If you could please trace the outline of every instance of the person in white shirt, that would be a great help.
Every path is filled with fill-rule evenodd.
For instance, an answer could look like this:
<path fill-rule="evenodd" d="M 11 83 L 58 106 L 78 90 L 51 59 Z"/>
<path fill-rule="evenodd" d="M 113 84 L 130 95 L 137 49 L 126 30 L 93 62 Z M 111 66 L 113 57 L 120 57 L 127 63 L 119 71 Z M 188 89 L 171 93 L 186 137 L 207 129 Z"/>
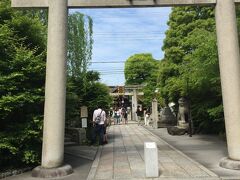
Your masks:
<path fill-rule="evenodd" d="M 121 114 L 121 109 L 119 108 L 117 112 L 117 124 L 120 124 Z"/>
<path fill-rule="evenodd" d="M 92 144 L 95 144 L 96 140 L 96 135 L 99 135 L 99 144 L 102 145 L 103 145 L 104 128 L 104 126 L 106 119 L 106 114 L 104 110 L 99 106 L 95 111 L 94 109 L 93 118 L 93 124 L 94 130 L 93 128 Z"/>
<path fill-rule="evenodd" d="M 116 107 L 113 113 L 114 120 L 114 124 L 115 126 L 118 122 L 117 118 L 118 120 L 117 111 L 118 111 Z"/>

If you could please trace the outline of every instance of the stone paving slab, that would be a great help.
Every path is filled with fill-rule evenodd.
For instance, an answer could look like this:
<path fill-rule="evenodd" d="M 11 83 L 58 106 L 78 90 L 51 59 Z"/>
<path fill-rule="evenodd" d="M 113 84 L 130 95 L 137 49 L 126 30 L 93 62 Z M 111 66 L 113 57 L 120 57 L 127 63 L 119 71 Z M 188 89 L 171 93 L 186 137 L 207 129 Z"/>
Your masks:
<path fill-rule="evenodd" d="M 68 146 L 66 147 L 65 148 L 64 153 L 66 154 L 75 156 L 91 160 L 94 160 L 98 149 L 98 147 L 91 146 L 93 147 L 85 146 Z"/>
<path fill-rule="evenodd" d="M 100 147 L 98 153 L 88 176 L 88 180 L 102 179 L 106 180 L 115 179 L 151 179 L 182 180 L 180 179 L 189 180 L 213 180 L 220 179 L 218 176 L 200 164 L 190 158 L 170 145 L 160 138 L 153 134 L 149 131 L 141 126 L 139 126 L 136 124 L 130 124 L 126 125 L 119 125 L 111 126 L 108 133 L 109 139 L 109 144 Z M 158 147 L 159 166 L 160 176 L 157 178 L 146 178 L 145 174 L 144 151 L 144 142 L 152 142 L 155 141 Z"/>
<path fill-rule="evenodd" d="M 173 146 L 183 152 L 190 157 L 196 161 L 200 163 L 216 174 L 222 179 L 233 180 L 240 180 L 240 171 L 236 170 L 226 169 L 219 166 L 219 161 L 224 157 L 228 156 L 228 154 L 226 140 L 216 135 L 212 135 L 194 134 L 191 138 L 187 135 L 179 136 L 173 136 L 169 135 L 166 128 L 161 128 L 155 129 L 151 127 L 147 126 L 142 126 L 147 129 L 153 133 L 157 136 L 160 137 Z"/>

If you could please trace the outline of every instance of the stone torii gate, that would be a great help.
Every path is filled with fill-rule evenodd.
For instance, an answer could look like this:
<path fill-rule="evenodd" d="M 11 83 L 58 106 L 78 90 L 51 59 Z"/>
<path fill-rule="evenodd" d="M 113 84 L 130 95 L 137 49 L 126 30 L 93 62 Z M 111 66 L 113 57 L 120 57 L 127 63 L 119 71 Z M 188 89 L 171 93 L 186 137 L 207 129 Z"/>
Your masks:
<path fill-rule="evenodd" d="M 46 71 L 45 109 L 44 114 L 43 146 L 42 153 L 42 161 L 41 166 L 33 169 L 33 176 L 46 177 L 63 176 L 72 172 L 71 165 L 63 165 L 64 147 L 65 106 L 66 62 L 66 52 L 67 36 L 66 38 L 68 8 L 91 8 L 106 7 L 110 8 L 117 7 L 158 7 L 165 6 L 210 5 L 215 6 L 216 12 L 216 23 L 221 81 L 226 129 L 228 149 L 228 157 L 220 161 L 220 165 L 227 168 L 240 169 L 240 80 L 240 61 L 235 8 L 235 3 L 240 3 L 240 0 L 12 0 L 12 7 L 25 8 L 48 8 L 49 17 L 48 22 L 47 62 Z"/>

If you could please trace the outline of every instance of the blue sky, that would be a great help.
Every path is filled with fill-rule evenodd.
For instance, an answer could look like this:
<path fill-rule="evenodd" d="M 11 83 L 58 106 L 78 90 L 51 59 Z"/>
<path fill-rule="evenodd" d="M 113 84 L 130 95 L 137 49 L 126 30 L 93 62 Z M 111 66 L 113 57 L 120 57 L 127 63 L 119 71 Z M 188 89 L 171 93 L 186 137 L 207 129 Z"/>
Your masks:
<path fill-rule="evenodd" d="M 167 23 L 171 8 L 123 8 L 119 9 L 87 9 L 71 10 L 70 13 L 77 11 L 92 17 L 93 21 L 93 37 L 94 41 L 93 50 L 92 63 L 88 69 L 100 71 L 101 77 L 101 82 L 102 82 L 108 85 L 123 85 L 125 80 L 124 77 L 124 62 L 131 56 L 137 53 L 151 53 L 155 59 L 161 60 L 164 55 L 161 49 L 163 44 L 163 40 L 165 36 L 165 32 L 168 28 Z M 121 62 L 119 63 L 108 63 L 110 62 Z M 101 62 L 108 62 L 106 63 L 99 63 Z"/>

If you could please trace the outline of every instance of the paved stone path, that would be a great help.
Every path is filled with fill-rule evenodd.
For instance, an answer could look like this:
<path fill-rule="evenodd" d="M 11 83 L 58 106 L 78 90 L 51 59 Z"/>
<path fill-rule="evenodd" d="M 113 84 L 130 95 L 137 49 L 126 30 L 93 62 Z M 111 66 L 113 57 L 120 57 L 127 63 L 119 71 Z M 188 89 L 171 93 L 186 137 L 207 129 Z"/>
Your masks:
<path fill-rule="evenodd" d="M 148 127 L 144 126 L 144 128 L 146 128 L 153 133 L 185 154 L 196 161 L 200 163 L 216 174 L 223 179 L 230 180 L 240 180 L 240 171 L 236 170 L 226 169 L 219 166 L 219 162 L 221 158 L 229 156 L 228 155 L 227 144 L 226 140 L 223 139 L 216 135 L 212 135 L 194 134 L 191 138 L 187 135 L 179 136 L 173 136 L 169 135 L 166 128 L 161 128 L 155 129 L 151 127 Z"/>
<path fill-rule="evenodd" d="M 111 126 L 108 131 L 109 137 L 109 143 L 106 145 L 99 148 L 97 155 L 94 161 L 88 176 L 88 180 L 95 179 L 145 179 L 144 150 L 144 142 L 156 142 L 158 147 L 158 152 L 160 176 L 161 177 L 153 179 L 166 179 L 171 180 L 176 179 L 180 180 L 183 179 L 187 180 L 193 179 L 200 180 L 215 179 L 219 179 L 218 176 L 203 166 L 188 157 L 170 145 L 141 126 L 134 124 L 130 124 L 128 125 L 119 125 Z"/>

